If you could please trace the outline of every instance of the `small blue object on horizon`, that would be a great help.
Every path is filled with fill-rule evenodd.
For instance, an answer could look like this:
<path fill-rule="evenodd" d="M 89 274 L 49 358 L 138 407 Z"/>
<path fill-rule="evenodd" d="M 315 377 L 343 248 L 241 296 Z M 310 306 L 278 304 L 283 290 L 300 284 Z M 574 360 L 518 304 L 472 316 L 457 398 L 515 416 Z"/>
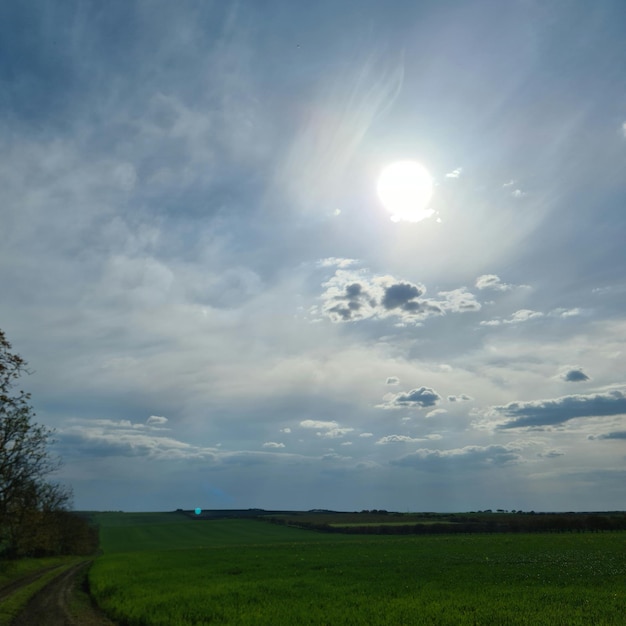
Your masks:
<path fill-rule="evenodd" d="M 198 515 L 200 515 L 202 513 L 202 509 L 200 508 L 196 508 L 195 510 L 195 514 Z"/>

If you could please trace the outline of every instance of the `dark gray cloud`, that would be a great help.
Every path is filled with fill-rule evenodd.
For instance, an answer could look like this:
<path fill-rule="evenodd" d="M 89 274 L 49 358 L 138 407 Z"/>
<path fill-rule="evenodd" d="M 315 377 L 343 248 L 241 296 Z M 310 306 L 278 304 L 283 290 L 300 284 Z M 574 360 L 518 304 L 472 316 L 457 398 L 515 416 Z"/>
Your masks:
<path fill-rule="evenodd" d="M 327 310 L 328 314 L 337 321 L 351 321 L 369 316 L 368 310 L 376 306 L 376 301 L 368 292 L 360 282 L 353 282 L 345 286 L 344 292 L 339 295 L 334 296 L 333 300 L 337 302 L 334 306 L 330 306 Z"/>
<path fill-rule="evenodd" d="M 512 444 L 505 445 L 469 446 L 460 449 L 442 450 L 420 449 L 415 452 L 391 461 L 392 465 L 428 470 L 436 470 L 449 466 L 477 468 L 499 466 L 517 463 L 523 459 L 520 453 L 522 447 Z"/>
<path fill-rule="evenodd" d="M 531 401 L 527 402 L 512 402 L 504 406 L 493 407 L 496 412 L 504 417 L 510 418 L 510 421 L 498 426 L 499 429 L 540 427 L 561 424 L 572 419 L 587 417 L 599 417 L 626 414 L 626 395 L 618 390 L 602 394 L 578 395 L 565 396 L 555 399 Z"/>
<path fill-rule="evenodd" d="M 425 408 L 435 406 L 442 398 L 434 389 L 422 386 L 422 387 L 414 389 L 408 392 L 402 392 L 395 395 L 385 405 L 379 405 L 385 408 L 404 408 L 408 407 L 415 408 Z"/>
<path fill-rule="evenodd" d="M 568 382 L 581 382 L 586 381 L 591 379 L 581 369 L 572 369 L 562 374 L 562 379 Z"/>
<path fill-rule="evenodd" d="M 414 312 L 419 310 L 421 305 L 416 299 L 423 294 L 424 290 L 419 288 L 415 285 L 408 283 L 396 283 L 385 288 L 384 295 L 382 299 L 382 304 L 384 308 L 388 310 L 398 308 L 408 312 Z"/>
<path fill-rule="evenodd" d="M 406 324 L 418 324 L 429 317 L 440 316 L 450 313 L 466 313 L 480 310 L 481 306 L 474 295 L 464 287 L 438 293 L 436 298 L 425 298 L 426 289 L 424 285 L 396 279 L 392 276 L 372 276 L 366 271 L 337 269 L 329 281 L 323 284 L 326 289 L 321 297 L 323 304 L 323 313 L 334 322 L 349 322 L 370 318 L 386 319 L 395 318 Z"/>
<path fill-rule="evenodd" d="M 400 381 L 398 377 L 392 376 L 393 377 L 388 377 L 386 380 L 386 384 L 389 385 L 395 385 L 399 384 Z"/>

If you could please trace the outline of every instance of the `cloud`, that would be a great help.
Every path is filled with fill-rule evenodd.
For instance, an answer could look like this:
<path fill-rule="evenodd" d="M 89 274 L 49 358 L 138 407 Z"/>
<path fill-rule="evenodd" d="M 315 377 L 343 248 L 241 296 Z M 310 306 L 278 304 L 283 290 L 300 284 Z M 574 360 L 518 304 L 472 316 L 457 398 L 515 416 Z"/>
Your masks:
<path fill-rule="evenodd" d="M 305 420 L 300 422 L 300 426 L 307 429 L 313 429 L 317 430 L 316 435 L 320 437 L 333 439 L 342 437 L 346 434 L 355 430 L 349 427 L 340 427 L 336 421 Z"/>
<path fill-rule="evenodd" d="M 583 310 L 577 307 L 569 309 L 561 308 L 555 309 L 549 312 L 550 317 L 558 317 L 565 318 L 578 316 L 582 314 Z"/>
<path fill-rule="evenodd" d="M 393 465 L 428 470 L 439 470 L 446 467 L 463 467 L 486 468 L 518 463 L 524 460 L 520 454 L 522 447 L 516 444 L 509 443 L 505 445 L 473 446 L 467 446 L 462 448 L 445 450 L 419 449 L 415 452 L 389 462 Z"/>
<path fill-rule="evenodd" d="M 154 425 L 155 424 L 160 425 L 164 424 L 168 422 L 168 418 L 161 416 L 151 416 L 146 420 L 146 424 L 150 425 Z"/>
<path fill-rule="evenodd" d="M 291 428 L 287 427 L 280 429 L 280 432 L 287 434 L 291 433 Z"/>
<path fill-rule="evenodd" d="M 317 266 L 323 268 L 328 267 L 347 268 L 358 263 L 356 259 L 337 257 L 326 257 L 328 258 L 321 259 L 317 262 Z"/>
<path fill-rule="evenodd" d="M 581 382 L 590 380 L 589 376 L 584 373 L 581 368 L 574 368 L 576 369 L 571 369 L 561 374 L 561 378 L 565 381 L 570 382 Z"/>
<path fill-rule="evenodd" d="M 325 289 L 321 296 L 322 304 L 322 313 L 333 322 L 352 322 L 367 319 L 394 319 L 400 323 L 417 324 L 430 317 L 444 315 L 448 313 L 465 313 L 479 310 L 481 306 L 474 295 L 464 287 L 438 293 L 438 298 L 426 298 L 426 287 L 422 284 L 398 279 L 392 276 L 371 276 L 364 270 L 359 271 L 338 269 L 332 277 L 322 285 Z"/>
<path fill-rule="evenodd" d="M 403 392 L 393 395 L 387 400 L 385 404 L 379 405 L 382 408 L 425 408 L 435 406 L 441 401 L 441 396 L 432 388 L 422 386 L 422 387 L 414 389 L 408 392 Z"/>
<path fill-rule="evenodd" d="M 537 453 L 537 457 L 550 459 L 551 458 L 557 458 L 565 455 L 565 453 L 561 450 L 555 449 L 551 449 L 544 452 Z"/>
<path fill-rule="evenodd" d="M 400 383 L 400 379 L 398 377 L 392 376 L 393 377 L 388 377 L 386 380 L 386 384 L 389 385 L 397 385 Z"/>
<path fill-rule="evenodd" d="M 462 395 L 454 396 L 456 395 L 451 395 L 447 396 L 447 400 L 450 402 L 454 402 L 471 401 L 472 399 L 473 398 L 466 394 L 460 394 Z"/>
<path fill-rule="evenodd" d="M 61 449 L 67 448 L 96 457 L 104 456 L 147 457 L 154 460 L 199 459 L 209 462 L 217 460 L 217 449 L 197 446 L 180 441 L 171 437 L 158 434 L 149 425 L 134 423 L 127 420 L 118 420 L 101 419 L 85 420 L 75 419 L 69 421 L 69 425 L 58 429 L 57 438 Z"/>
<path fill-rule="evenodd" d="M 459 167 L 450 172 L 446 174 L 446 178 L 450 178 L 455 179 L 460 177 L 462 172 L 462 168 Z"/>
<path fill-rule="evenodd" d="M 464 287 L 452 290 L 438 292 L 438 295 L 445 299 L 436 303 L 443 311 L 458 312 L 460 313 L 467 312 L 477 311 L 481 309 L 481 305 L 476 299 L 475 295 L 470 292 Z"/>
<path fill-rule="evenodd" d="M 501 318 L 497 318 L 490 320 L 480 322 L 480 326 L 494 326 L 516 324 L 523 323 L 533 319 L 543 317 L 543 313 L 527 309 L 521 309 L 512 314 L 510 318 L 505 319 Z"/>
<path fill-rule="evenodd" d="M 553 399 L 524 402 L 512 402 L 504 406 L 493 407 L 493 413 L 509 418 L 507 422 L 499 425 L 497 429 L 528 428 L 556 425 L 561 424 L 569 420 L 586 417 L 600 417 L 626 414 L 626 395 L 618 390 L 610 392 L 586 395 L 571 395 Z"/>
<path fill-rule="evenodd" d="M 364 432 L 359 434 L 359 437 L 364 438 L 369 438 L 373 437 L 373 433 L 368 432 Z"/>
<path fill-rule="evenodd" d="M 285 444 L 283 443 L 270 441 L 262 444 L 263 449 L 264 448 L 275 449 L 285 448 Z"/>
<path fill-rule="evenodd" d="M 625 138 L 626 138 L 626 122 L 623 122 L 621 128 L 622 133 Z"/>
<path fill-rule="evenodd" d="M 342 437 L 348 433 L 353 432 L 355 428 L 346 427 L 341 428 L 335 428 L 324 431 L 321 431 L 316 433 L 318 437 L 333 439 Z"/>
<path fill-rule="evenodd" d="M 417 299 L 426 291 L 422 286 L 418 286 L 408 283 L 397 283 L 385 287 L 381 304 L 387 310 L 399 308 L 405 311 L 412 312 L 419 310 L 420 304 Z"/>
<path fill-rule="evenodd" d="M 434 417 L 438 415 L 445 414 L 447 413 L 447 409 L 438 408 L 432 410 L 425 414 L 425 418 L 430 418 Z"/>
<path fill-rule="evenodd" d="M 441 439 L 441 436 L 437 435 L 431 435 L 426 437 L 420 438 L 414 438 L 409 436 L 403 435 L 395 435 L 387 435 L 376 441 L 376 445 L 386 445 L 396 443 L 413 443 L 424 442 L 424 441 Z"/>
<path fill-rule="evenodd" d="M 615 431 L 596 435 L 589 435 L 587 439 L 594 440 L 611 440 L 609 439 L 619 440 L 626 439 L 626 431 Z"/>
<path fill-rule="evenodd" d="M 520 198 L 526 195 L 526 193 L 519 189 L 515 189 L 515 190 L 511 192 L 511 196 L 515 198 Z"/>
<path fill-rule="evenodd" d="M 507 284 L 502 282 L 499 276 L 494 274 L 485 274 L 480 276 L 476 279 L 475 286 L 480 290 L 489 289 L 499 291 L 508 291 L 513 289 L 513 285 Z"/>
<path fill-rule="evenodd" d="M 300 426 L 307 429 L 328 430 L 335 429 L 340 425 L 334 421 L 328 421 L 312 420 L 308 420 L 304 420 L 300 422 Z"/>
<path fill-rule="evenodd" d="M 342 286 L 340 292 L 330 296 L 328 290 L 325 295 L 328 295 L 325 308 L 326 315 L 333 321 L 353 321 L 373 316 L 377 305 L 376 300 L 361 282 L 355 281 Z"/>

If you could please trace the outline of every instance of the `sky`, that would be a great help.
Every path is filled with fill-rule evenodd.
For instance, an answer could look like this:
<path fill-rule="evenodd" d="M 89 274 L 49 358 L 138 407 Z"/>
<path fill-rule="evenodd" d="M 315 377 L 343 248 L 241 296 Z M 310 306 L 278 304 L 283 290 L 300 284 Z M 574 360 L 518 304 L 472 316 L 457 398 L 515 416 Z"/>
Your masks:
<path fill-rule="evenodd" d="M 54 479 L 72 487 L 76 509 L 143 511 L 225 508 L 445 511 L 498 510 L 575 511 L 626 510 L 626 6 L 622 0 L 451 0 L 189 1 L 4 1 L 0 12 L 0 327 L 33 372 L 20 382 L 31 394 L 37 422 L 55 430 L 54 451 L 64 462 Z M 406 160 L 420 163 L 432 177 L 432 197 L 418 222 L 392 216 L 376 193 L 382 168 Z"/>

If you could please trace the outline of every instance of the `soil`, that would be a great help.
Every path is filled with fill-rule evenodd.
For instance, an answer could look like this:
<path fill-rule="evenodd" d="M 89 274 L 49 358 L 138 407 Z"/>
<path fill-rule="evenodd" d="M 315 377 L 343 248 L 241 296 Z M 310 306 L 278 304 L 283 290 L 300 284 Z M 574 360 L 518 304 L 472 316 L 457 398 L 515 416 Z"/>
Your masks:
<path fill-rule="evenodd" d="M 38 579 L 44 574 L 61 566 L 53 566 L 39 570 L 33 573 L 18 579 L 0 588 L 0 600 L 7 598 L 22 587 L 30 584 Z"/>
<path fill-rule="evenodd" d="M 12 621 L 12 626 L 115 626 L 113 622 L 108 619 L 94 606 L 85 589 L 86 574 L 91 561 L 85 561 L 70 568 L 59 575 L 32 597 L 20 614 Z"/>

